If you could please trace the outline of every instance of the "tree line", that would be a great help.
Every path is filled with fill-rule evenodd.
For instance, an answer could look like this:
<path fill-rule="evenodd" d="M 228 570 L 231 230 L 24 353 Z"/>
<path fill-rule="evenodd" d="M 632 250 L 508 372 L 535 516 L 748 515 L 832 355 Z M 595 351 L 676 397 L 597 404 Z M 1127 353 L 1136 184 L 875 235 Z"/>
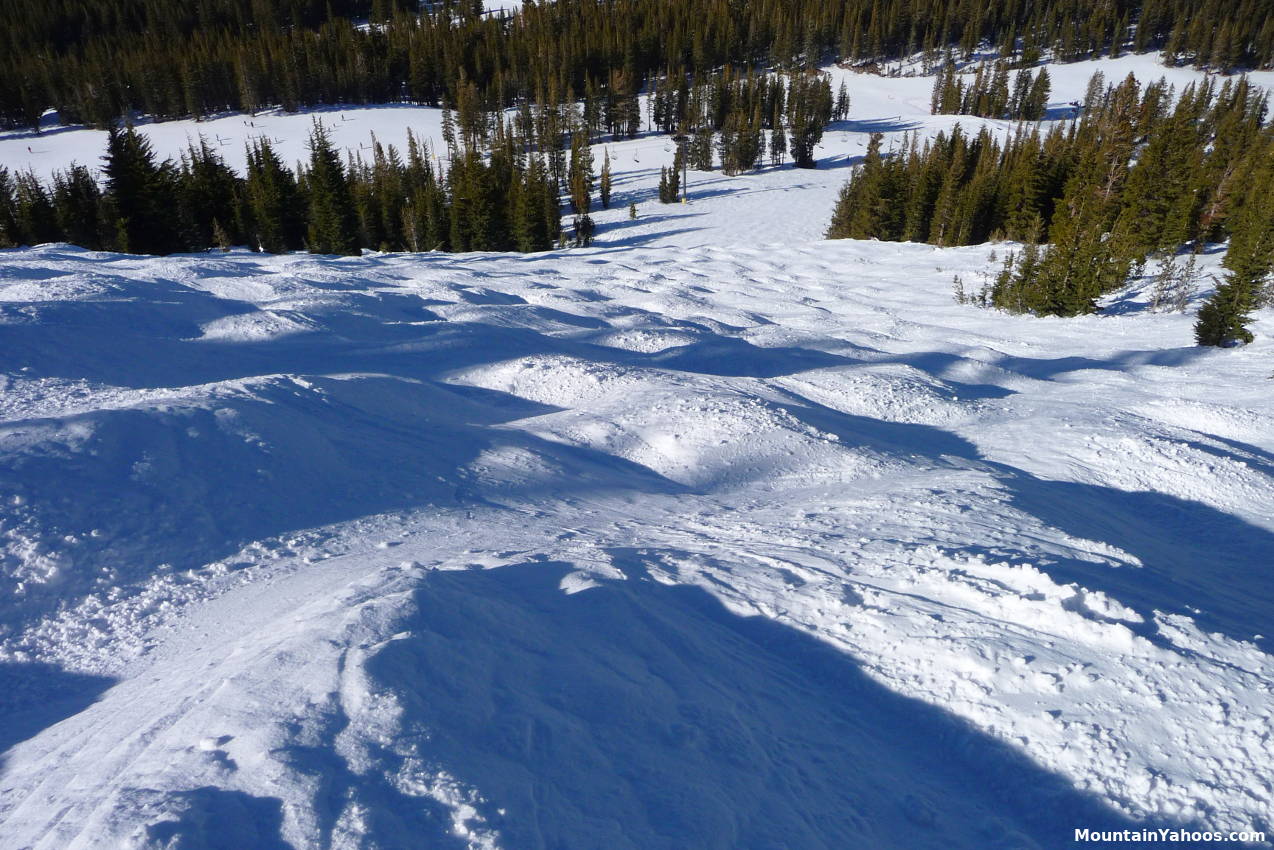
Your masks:
<path fill-rule="evenodd" d="M 543 108 L 523 100 L 515 110 L 485 113 L 471 86 L 461 88 L 458 110 L 442 109 L 442 151 L 433 151 L 409 132 L 405 152 L 372 138 L 366 157 L 361 149 L 342 159 L 320 122 L 309 135 L 309 162 L 286 166 L 268 138 L 252 139 L 245 150 L 246 172 L 239 176 L 202 137 L 174 160 L 159 161 L 146 138 L 130 126 L 110 128 L 100 181 L 87 166 L 73 164 L 45 184 L 32 171 L 12 174 L 0 166 L 0 247 L 64 240 L 91 249 L 160 254 L 242 245 L 273 253 L 305 249 L 318 253 L 353 254 L 365 249 L 388 251 L 544 250 L 565 242 L 560 216 L 563 203 L 570 207 L 570 244 L 588 246 L 595 234 L 594 203 L 609 207 L 613 185 L 608 151 L 598 175 L 592 147 L 606 129 L 623 128 L 597 99 Z M 717 152 L 722 171 L 729 176 L 759 167 L 765 148 L 761 134 L 769 128 L 772 163 L 791 151 L 798 166 L 814 166 L 813 151 L 828 122 L 848 111 L 848 94 L 833 98 L 828 75 L 811 71 L 766 76 L 727 68 L 702 80 L 685 79 L 661 88 L 660 120 L 681 134 L 672 171 L 674 183 L 689 154 L 696 169 L 713 170 Z M 660 184 L 660 201 L 676 200 L 678 188 Z"/>
<path fill-rule="evenodd" d="M 986 128 L 971 136 L 959 127 L 922 145 L 914 136 L 890 156 L 881 151 L 882 137 L 873 135 L 865 158 L 842 190 L 827 234 L 831 238 L 869 238 L 963 245 L 1003 239 L 1025 243 L 1021 251 L 1011 252 L 985 298 L 990 306 L 1040 315 L 1069 316 L 1096 311 L 1097 299 L 1117 288 L 1152 255 L 1169 255 L 1229 239 L 1226 281 L 1200 315 L 1197 337 L 1204 344 L 1226 344 L 1251 339 L 1245 327 L 1250 310 L 1272 297 L 1266 282 L 1274 265 L 1274 127 L 1266 123 L 1268 95 L 1242 78 L 1192 84 L 1178 94 L 1162 80 L 1142 87 L 1133 76 L 1109 86 L 1099 72 L 1090 82 L 1080 118 L 1042 133 L 1038 127 L 1023 125 L 1003 143 Z"/>
<path fill-rule="evenodd" d="M 996 47 L 1004 61 L 1032 65 L 1046 53 L 1064 61 L 1133 50 L 1164 49 L 1169 63 L 1184 62 L 1223 71 L 1274 64 L 1274 19 L 1265 0 L 1008 0 L 989 4 L 978 0 L 565 0 L 527 2 L 515 15 L 484 15 L 481 0 L 322 0 L 0 0 L 0 126 L 38 128 L 43 111 L 56 108 L 63 122 L 108 126 L 124 115 L 147 114 L 159 120 L 279 106 L 292 110 L 323 103 L 406 102 L 455 105 L 467 86 L 489 112 L 524 100 L 553 105 L 592 91 L 615 107 L 616 126 L 631 126 L 633 97 L 661 80 L 708 73 L 728 65 L 792 69 L 831 61 L 874 62 L 924 51 L 933 65 L 949 49 L 968 57 L 981 44 Z"/>
<path fill-rule="evenodd" d="M 963 114 L 989 118 L 1032 121 L 1039 121 L 1045 118 L 1052 84 L 1046 67 L 1035 73 L 1028 68 L 1018 69 L 1011 84 L 1008 63 L 998 61 L 989 66 L 980 62 L 973 77 L 966 83 L 957 71 L 955 63 L 949 59 L 938 71 L 931 95 L 931 114 Z"/>
<path fill-rule="evenodd" d="M 268 252 L 303 250 L 326 254 L 358 254 L 362 248 L 399 251 L 544 250 L 558 243 L 561 233 L 558 183 L 540 152 L 528 151 L 518 138 L 502 131 L 489 153 L 458 143 L 439 158 L 409 133 L 406 155 L 373 139 L 369 159 L 354 154 L 343 161 L 323 126 L 316 122 L 309 138 L 309 161 L 290 169 L 267 138 L 256 139 L 248 144 L 246 174 L 236 174 L 204 139 L 190 145 L 178 161 L 157 159 L 147 139 L 131 127 L 113 128 L 109 133 L 101 186 L 87 167 L 78 164 L 56 174 L 48 186 L 29 172 L 12 175 L 0 166 L 0 246 L 66 241 L 91 249 L 160 254 L 244 245 Z"/>

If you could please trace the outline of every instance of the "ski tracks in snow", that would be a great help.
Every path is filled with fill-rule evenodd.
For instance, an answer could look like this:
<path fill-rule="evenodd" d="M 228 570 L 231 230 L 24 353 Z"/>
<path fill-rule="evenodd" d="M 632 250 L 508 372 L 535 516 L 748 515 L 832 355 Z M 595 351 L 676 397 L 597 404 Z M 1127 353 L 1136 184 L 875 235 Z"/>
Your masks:
<path fill-rule="evenodd" d="M 950 304 L 950 277 L 984 267 L 986 250 L 842 242 L 783 249 L 601 249 L 542 257 L 122 258 L 51 247 L 4 256 L 14 273 L 0 288 L 0 333 L 16 359 L 5 377 L 0 467 L 4 664 L 48 664 L 98 679 L 96 702 L 41 721 L 27 702 L 12 708 L 32 726 L 2 756 L 0 831 L 19 847 L 398 847 L 421 838 L 436 847 L 683 846 L 929 846 L 1053 846 L 1076 825 L 1142 821 L 1259 829 L 1269 814 L 1270 576 L 1254 568 L 1274 555 L 1274 435 L 1262 383 L 1267 342 L 1234 353 L 1185 350 L 1186 317 L 1137 313 L 1062 321 L 1011 317 Z"/>

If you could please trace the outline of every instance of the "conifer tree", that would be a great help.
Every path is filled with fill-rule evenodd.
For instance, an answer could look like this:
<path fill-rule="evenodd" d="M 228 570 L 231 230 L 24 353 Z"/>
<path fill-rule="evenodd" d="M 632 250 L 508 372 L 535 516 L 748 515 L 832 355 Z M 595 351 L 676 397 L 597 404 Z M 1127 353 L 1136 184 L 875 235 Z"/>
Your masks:
<path fill-rule="evenodd" d="M 27 171 L 18 174 L 14 183 L 14 198 L 16 225 L 20 243 L 32 245 L 56 241 L 60 235 L 54 206 L 48 193 L 33 172 Z"/>
<path fill-rule="evenodd" d="M 123 252 L 162 254 L 172 253 L 183 248 L 178 232 L 178 218 L 173 212 L 177 181 L 171 162 L 156 164 L 150 142 L 130 127 L 121 128 L 112 127 L 109 132 L 103 169 L 115 225 L 114 248 Z"/>
<path fill-rule="evenodd" d="M 54 173 L 53 201 L 61 239 L 94 250 L 104 247 L 101 216 L 101 192 L 96 180 L 85 166 L 73 163 L 67 170 Z"/>
<path fill-rule="evenodd" d="M 661 175 L 658 193 L 659 202 L 667 204 L 677 202 L 681 190 L 682 146 L 678 147 L 671 167 L 661 167 Z"/>
<path fill-rule="evenodd" d="M 593 158 L 587 134 L 579 131 L 573 134 L 570 157 L 569 178 L 570 200 L 573 212 L 585 215 L 591 211 L 591 195 L 594 180 L 593 167 Z"/>
<path fill-rule="evenodd" d="M 308 217 L 307 246 L 310 253 L 356 255 L 360 252 L 358 242 L 358 229 L 353 201 L 344 167 L 322 123 L 315 120 L 309 138 L 310 158 L 306 178 Z"/>
<path fill-rule="evenodd" d="M 791 77 L 788 94 L 789 149 L 797 168 L 815 168 L 814 149 L 821 140 L 826 125 L 832 112 L 833 105 L 829 79 L 825 74 L 808 75 L 796 74 Z"/>
<path fill-rule="evenodd" d="M 1258 160 L 1261 164 L 1253 179 L 1247 202 L 1238 217 L 1224 263 L 1228 271 L 1225 281 L 1218 284 L 1216 291 L 1201 308 L 1195 328 L 1196 341 L 1201 345 L 1225 346 L 1252 341 L 1253 335 L 1247 327 L 1252 309 L 1270 301 L 1270 277 L 1274 267 L 1274 163 L 1269 155 L 1274 151 L 1274 136 L 1271 136 Z"/>
<path fill-rule="evenodd" d="M 612 188 L 611 163 L 608 148 L 604 153 L 603 165 L 600 177 L 599 186 L 599 196 L 603 209 L 608 209 L 610 204 Z"/>
<path fill-rule="evenodd" d="M 196 15 L 183 0 L 101 0 L 76 6 L 47 0 L 9 0 L 6 27 L 0 33 L 0 79 L 16 82 L 0 88 L 0 126 L 38 129 L 44 110 L 55 107 L 63 119 L 105 125 L 121 114 L 143 112 L 160 119 L 237 108 L 251 110 L 277 104 L 290 111 L 317 103 L 407 100 L 434 105 L 446 99 L 461 117 L 459 130 L 468 144 L 483 137 L 492 115 L 524 98 L 554 110 L 572 87 L 588 105 L 590 137 L 605 123 L 617 137 L 634 133 L 639 125 L 635 97 L 642 80 L 665 77 L 657 125 L 671 131 L 666 101 L 683 77 L 746 65 L 807 71 L 832 51 L 840 61 L 885 60 L 924 51 L 930 58 L 955 49 L 967 57 L 981 44 L 1000 45 L 1002 59 L 1030 68 L 1046 47 L 1061 59 L 1117 54 L 1131 24 L 1134 50 L 1163 49 L 1168 64 L 1186 61 L 1220 70 L 1274 65 L 1274 30 L 1259 0 L 1145 0 L 1041 0 L 979 4 L 956 0 L 788 0 L 784 3 L 721 3 L 716 0 L 625 0 L 598 5 L 528 3 L 512 16 L 477 15 L 474 0 L 434 3 L 424 12 L 408 0 L 296 0 L 286 3 L 201 0 Z M 984 83 L 995 88 L 994 74 L 984 74 Z"/>
<path fill-rule="evenodd" d="M 778 166 L 783 163 L 787 149 L 787 143 L 786 134 L 781 123 L 773 127 L 771 131 L 769 149 L 771 166 Z"/>
<path fill-rule="evenodd" d="M 180 217 L 186 231 L 185 240 L 189 246 L 198 247 L 218 244 L 213 233 L 213 221 L 219 222 L 227 241 L 240 241 L 239 212 L 239 179 L 219 155 L 208 144 L 206 138 L 200 136 L 198 143 L 191 143 L 183 157 L 180 179 L 181 190 Z"/>
<path fill-rule="evenodd" d="M 453 251 L 493 251 L 506 247 L 508 234 L 504 231 L 502 215 L 492 189 L 494 178 L 477 149 L 467 147 L 453 164 L 448 174 L 448 182 L 451 192 L 451 224 L 449 241 Z"/>
<path fill-rule="evenodd" d="M 13 190 L 13 184 L 9 172 L 4 166 L 0 164 L 0 249 L 13 247 L 19 243 L 16 220 L 16 207 Z"/>
<path fill-rule="evenodd" d="M 874 132 L 870 137 L 866 154 L 863 163 L 855 168 L 854 174 L 841 190 L 826 237 L 830 239 L 842 238 L 865 239 L 877 236 L 879 212 L 885 181 L 885 170 L 880 151 L 883 135 Z"/>
<path fill-rule="evenodd" d="M 1251 342 L 1254 336 L 1247 327 L 1254 304 L 1252 282 L 1231 271 L 1224 282 L 1219 282 L 1214 293 L 1200 308 L 1194 330 L 1196 341 L 1199 345 L 1225 347 Z"/>
<path fill-rule="evenodd" d="M 408 156 L 403 179 L 406 196 L 402 213 L 404 241 L 409 251 L 446 250 L 450 219 L 446 206 L 445 193 L 440 185 L 427 148 L 421 146 L 413 133 L 408 131 Z"/>
<path fill-rule="evenodd" d="M 1048 104 L 1051 91 L 1051 81 L 1047 68 L 1041 68 L 1035 77 L 1021 111 L 1021 118 L 1030 121 L 1040 121 L 1046 117 Z"/>
<path fill-rule="evenodd" d="M 514 216 L 514 237 L 518 250 L 526 252 L 547 250 L 551 248 L 555 238 L 556 204 L 554 199 L 553 223 L 546 218 L 547 198 L 550 189 L 542 160 L 534 154 L 529 161 L 522 190 L 518 193 Z"/>
<path fill-rule="evenodd" d="M 697 171 L 711 171 L 713 167 L 712 160 L 714 131 L 709 127 L 700 127 L 694 131 L 690 138 L 688 155 L 689 161 L 689 166 Z"/>
<path fill-rule="evenodd" d="M 268 139 L 260 138 L 252 142 L 247 151 L 247 173 L 245 189 L 251 245 L 256 249 L 273 253 L 281 253 L 302 248 L 305 240 L 305 210 L 295 177 L 282 163 Z"/>
<path fill-rule="evenodd" d="M 845 121 L 848 117 L 851 103 L 846 83 L 843 79 L 839 87 L 835 106 L 832 117 L 835 121 Z"/>

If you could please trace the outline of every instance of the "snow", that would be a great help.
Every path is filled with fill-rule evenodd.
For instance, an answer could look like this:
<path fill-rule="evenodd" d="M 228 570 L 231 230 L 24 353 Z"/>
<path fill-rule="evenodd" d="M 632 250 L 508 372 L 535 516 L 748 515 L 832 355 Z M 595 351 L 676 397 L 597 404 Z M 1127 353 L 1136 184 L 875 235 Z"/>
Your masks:
<path fill-rule="evenodd" d="M 1110 300 L 1118 310 L 1071 320 L 1016 317 L 953 303 L 953 275 L 973 286 L 1007 248 L 819 241 L 835 192 L 874 121 L 935 131 L 956 119 L 926 116 L 930 80 L 848 76 L 855 114 L 825 139 L 820 170 L 691 176 L 691 204 L 646 203 L 667 153 L 655 136 L 610 146 L 617 191 L 594 248 L 527 255 L 261 256 L 242 251 L 162 258 L 100 254 L 56 244 L 0 253 L 0 843 L 5 848 L 1060 847 L 1080 828 L 1270 829 L 1274 531 L 1274 405 L 1269 392 L 1274 312 L 1258 313 L 1255 344 L 1225 352 L 1192 346 L 1192 315 L 1149 310 L 1149 273 Z M 341 144 L 429 125 L 428 109 L 359 109 Z M 33 141 L 59 147 L 36 166 L 48 169 L 98 144 L 90 130 L 65 130 Z M 1052 67 L 1058 102 L 1077 98 L 1094 64 Z M 1130 68 L 1158 71 L 1142 56 L 1100 63 L 1110 80 Z M 309 116 L 276 116 L 271 126 L 301 141 Z M 192 125 L 153 125 L 177 147 Z M 1217 248 L 1203 256 L 1204 275 L 1219 271 Z"/>
<path fill-rule="evenodd" d="M 793 243 L 821 237 L 828 213 L 852 166 L 865 152 L 870 132 L 884 134 L 883 150 L 897 149 L 907 133 L 927 138 L 960 125 L 968 131 L 984 125 L 1005 137 L 1017 126 L 1012 122 L 951 115 L 928 115 L 933 76 L 887 77 L 828 67 L 834 92 L 844 80 L 852 101 L 847 121 L 834 123 L 817 149 L 818 170 L 793 169 L 790 164 L 728 178 L 718 172 L 689 172 L 690 205 L 656 205 L 660 167 L 672 164 L 674 146 L 667 136 L 647 132 L 637 139 L 595 145 L 596 168 L 600 170 L 603 150 L 609 150 L 615 177 L 612 209 L 594 214 L 596 221 L 614 225 L 610 244 L 679 246 L 734 245 L 760 204 L 765 211 L 765 242 Z M 137 124 L 159 155 L 177 157 L 202 134 L 240 173 L 245 167 L 245 147 L 252 138 L 268 137 L 285 164 L 308 160 L 307 142 L 314 120 L 323 122 L 338 150 L 371 158 L 371 137 L 405 151 L 408 129 L 446 159 L 441 133 L 441 110 L 399 104 L 374 106 L 340 105 L 303 113 L 286 113 L 276 109 L 250 116 L 231 114 L 202 120 Z M 26 132 L 0 132 L 0 163 L 14 171 L 31 169 L 43 179 L 75 162 L 97 169 L 106 146 L 106 132 L 81 127 L 53 125 L 38 137 Z M 1052 83 L 1050 118 L 1064 121 L 1074 112 L 1068 104 L 1082 99 L 1093 71 L 1101 70 L 1110 84 L 1132 72 L 1143 84 L 1164 77 L 1179 90 L 1207 77 L 1192 68 L 1165 68 L 1154 53 L 1103 60 L 1048 66 Z M 1254 84 L 1274 89 L 1274 71 L 1251 73 Z M 626 210 L 631 202 L 646 214 L 630 223 Z M 710 202 L 706 208 L 695 207 L 695 200 Z M 1218 85 L 1226 78 L 1213 75 Z"/>

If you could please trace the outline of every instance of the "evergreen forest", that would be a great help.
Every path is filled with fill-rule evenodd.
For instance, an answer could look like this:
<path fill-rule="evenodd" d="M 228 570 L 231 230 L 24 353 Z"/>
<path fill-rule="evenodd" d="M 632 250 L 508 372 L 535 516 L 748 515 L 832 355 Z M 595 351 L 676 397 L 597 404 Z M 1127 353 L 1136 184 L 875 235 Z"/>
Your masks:
<path fill-rule="evenodd" d="M 1217 295 L 1223 302 L 1205 308 L 1196 331 L 1200 343 L 1224 345 L 1251 339 L 1245 325 L 1247 313 L 1272 297 L 1265 282 L 1274 268 L 1274 127 L 1267 122 L 1268 96 L 1241 77 L 1205 82 L 1175 93 L 1163 80 L 1143 86 L 1133 76 L 1109 85 L 1099 72 L 1090 82 L 1080 118 L 1046 130 L 1025 123 L 1003 144 L 984 128 L 974 136 L 959 127 L 921 145 L 913 136 L 899 151 L 881 151 L 881 136 L 873 136 L 864 159 L 843 188 L 827 233 L 830 238 L 869 238 L 952 246 L 1008 239 L 1025 245 L 1005 258 L 1003 268 L 983 293 L 964 295 L 999 309 L 1068 317 L 1096 311 L 1098 298 L 1118 288 L 1152 256 L 1203 250 L 1208 243 L 1230 242 L 1225 264 L 1229 272 Z"/>
<path fill-rule="evenodd" d="M 834 60 L 866 65 L 924 51 L 936 62 L 950 49 L 969 57 L 980 45 L 990 45 L 1008 63 L 1029 66 L 1046 56 L 1059 61 L 1162 48 L 1169 63 L 1189 63 L 1219 71 L 1270 67 L 1274 60 L 1274 19 L 1265 0 L 1009 0 L 989 4 L 972 0 L 589 0 L 530 1 L 514 14 L 485 14 L 480 0 L 198 0 L 0 0 L 0 126 L 38 128 L 42 112 L 56 108 L 62 121 L 106 127 L 123 116 L 145 114 L 160 120 L 279 106 L 291 111 L 323 103 L 458 103 L 468 88 L 488 112 L 526 100 L 551 105 L 592 93 L 617 106 L 659 80 L 709 74 L 728 65 L 758 68 L 810 67 Z"/>

